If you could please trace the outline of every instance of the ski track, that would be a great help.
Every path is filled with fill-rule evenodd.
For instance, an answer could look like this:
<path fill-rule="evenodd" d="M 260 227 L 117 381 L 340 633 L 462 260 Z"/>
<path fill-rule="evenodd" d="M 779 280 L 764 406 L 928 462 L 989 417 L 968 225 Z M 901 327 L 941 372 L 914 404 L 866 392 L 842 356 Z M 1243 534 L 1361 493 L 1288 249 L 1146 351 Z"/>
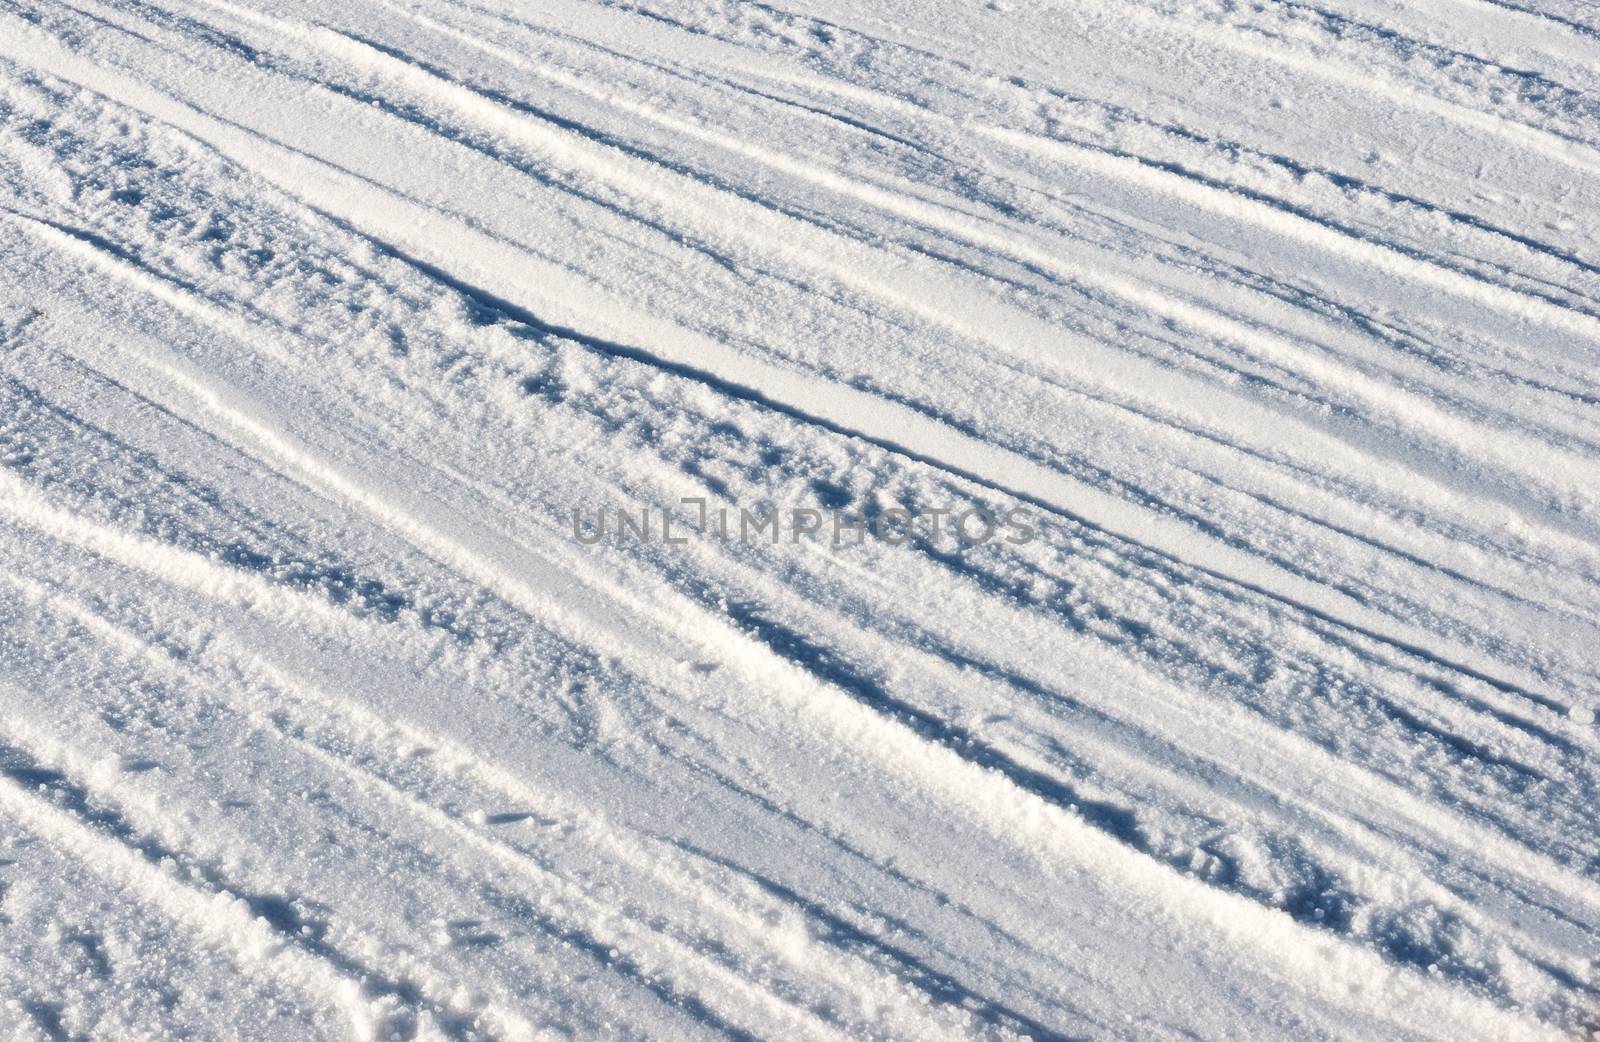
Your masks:
<path fill-rule="evenodd" d="M 0 1038 L 522 1039 L 1560 1039 L 1600 1035 L 1600 733 L 1600 30 L 1584 4 L 1330 2 L 1065 4 L 684 0 L 200 0 L 0 0 L 0 1030 Z M 626 542 L 578 543 L 573 509 L 666 506 L 687 526 L 686 497 L 739 507 L 1029 509 L 1032 543 Z"/>

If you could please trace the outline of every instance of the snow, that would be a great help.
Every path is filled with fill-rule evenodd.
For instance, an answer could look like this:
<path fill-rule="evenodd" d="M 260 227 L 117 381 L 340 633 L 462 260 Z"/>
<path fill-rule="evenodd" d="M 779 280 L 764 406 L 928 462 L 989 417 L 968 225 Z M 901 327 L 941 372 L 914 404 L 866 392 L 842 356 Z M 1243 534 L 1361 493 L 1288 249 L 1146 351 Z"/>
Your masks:
<path fill-rule="evenodd" d="M 1600 1036 L 1600 732 L 1600 19 L 1579 0 L 1057 2 L 645 0 L 0 0 L 0 1039 L 1171 1039 L 1534 1040 Z M 573 519 L 646 512 L 650 535 L 579 539 Z M 1023 518 L 1032 538 L 954 539 L 957 518 Z M 740 517 L 783 521 L 740 540 Z"/>

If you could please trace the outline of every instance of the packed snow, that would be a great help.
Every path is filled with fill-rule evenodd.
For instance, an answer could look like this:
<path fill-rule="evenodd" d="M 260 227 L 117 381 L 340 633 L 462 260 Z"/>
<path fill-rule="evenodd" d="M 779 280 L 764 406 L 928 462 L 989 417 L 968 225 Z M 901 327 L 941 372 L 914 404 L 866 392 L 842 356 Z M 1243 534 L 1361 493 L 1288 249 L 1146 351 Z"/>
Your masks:
<path fill-rule="evenodd" d="M 1575 0 L 0 0 L 0 1040 L 1249 1040 L 1503 1042 L 1600 1036 L 1600 7 Z"/>

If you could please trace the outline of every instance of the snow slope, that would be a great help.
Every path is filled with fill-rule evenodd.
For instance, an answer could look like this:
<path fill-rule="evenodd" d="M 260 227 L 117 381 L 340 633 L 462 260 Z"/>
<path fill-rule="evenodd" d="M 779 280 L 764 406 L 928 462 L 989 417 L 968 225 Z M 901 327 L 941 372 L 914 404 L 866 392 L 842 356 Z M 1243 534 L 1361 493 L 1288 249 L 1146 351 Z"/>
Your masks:
<path fill-rule="evenodd" d="M 1586 0 L 837 1 L 833 0 L 0 0 L 0 1039 L 1438 1039 L 1564 1039 L 1600 1032 L 1600 251 L 1600 13 Z M 1023 510 L 1034 541 L 613 541 L 575 539 L 572 512 L 651 506 L 692 518 L 685 496 L 730 508 Z"/>

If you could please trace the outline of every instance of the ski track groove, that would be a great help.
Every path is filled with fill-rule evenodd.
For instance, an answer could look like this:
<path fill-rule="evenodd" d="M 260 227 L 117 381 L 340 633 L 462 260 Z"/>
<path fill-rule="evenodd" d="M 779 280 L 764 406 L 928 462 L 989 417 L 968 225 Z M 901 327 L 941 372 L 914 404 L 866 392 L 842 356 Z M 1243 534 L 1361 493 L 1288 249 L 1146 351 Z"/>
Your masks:
<path fill-rule="evenodd" d="M 1040 508 L 1101 529 L 1132 544 L 1181 564 L 1427 661 L 1436 662 L 1509 693 L 1552 708 L 1565 708 L 1565 704 L 1537 691 L 1537 685 L 1502 679 L 1465 663 L 1478 656 L 1463 652 L 1449 657 L 1427 651 L 1420 636 L 1395 636 L 1409 629 L 1396 620 L 1380 618 L 1340 593 L 1305 581 L 1241 555 L 1191 529 L 1128 507 L 1097 489 L 1018 457 L 1002 448 L 973 441 L 964 434 L 901 407 L 887 434 L 860 429 L 854 422 L 874 412 L 893 415 L 888 404 L 839 385 L 813 389 L 805 376 L 772 369 L 754 357 L 703 341 L 698 346 L 740 371 L 741 379 L 616 343 L 604 344 L 608 351 L 702 381 L 720 392 L 757 403 L 838 434 L 863 439 L 902 456 Z M 151 276 L 137 273 L 84 240 L 24 215 L 21 219 L 62 245 L 155 291 L 157 295 L 178 307 L 194 309 L 193 298 Z M 522 321 L 574 337 L 570 329 L 553 325 L 513 304 L 489 297 Z M 849 407 L 828 412 L 789 404 L 825 395 L 851 403 Z M 945 445 L 944 458 L 908 447 L 919 442 Z M 1137 539 L 1125 534 L 1142 526 L 1162 540 Z M 754 387 L 795 387 L 781 398 Z M 456 279 L 418 261 L 424 269 L 460 287 Z M 278 436 L 255 424 L 264 439 L 281 442 Z M 673 340 L 684 340 L 686 331 L 673 329 Z M 482 247 L 504 247 L 490 239 Z M 233 326 L 238 320 L 229 314 L 224 321 Z M 382 498 L 367 500 L 385 509 Z"/>
<path fill-rule="evenodd" d="M 1184 915 L 1193 916 L 1200 904 L 1206 924 L 1239 942 L 1255 943 L 1256 930 L 1271 936 L 1279 957 L 1296 950 L 1299 964 L 1331 976 L 1329 998 L 1356 981 L 1393 989 L 1385 1001 L 1425 1002 L 1417 983 L 1369 961 L 1374 955 L 1318 934 L 1283 916 L 1180 875 L 1125 848 L 1076 817 L 939 746 L 930 747 L 915 731 L 833 691 L 812 691 L 827 696 L 834 706 L 826 721 L 839 738 L 874 756 L 898 750 L 902 762 L 928 761 L 931 770 L 919 772 L 924 790 L 965 810 L 1007 808 L 996 821 L 980 811 L 977 816 L 1002 828 L 1000 838 L 1023 837 L 1041 844 L 1024 850 L 1049 864 L 1058 860 L 1044 851 L 1064 853 L 1081 844 L 1089 849 L 1065 861 L 1119 864 L 1125 882 L 1134 882 L 1141 900 L 1165 903 L 1164 891 L 1175 886 L 1191 892 Z M 35 503 L 16 513 L 48 533 L 83 537 L 83 523 Z M 86 539 L 95 550 L 121 549 L 124 564 L 147 560 L 150 548 L 128 537 L 102 536 Z M 178 561 L 185 576 L 220 569 L 184 553 Z M 784 699 L 800 711 L 815 702 L 796 691 L 797 700 Z M 471 833 L 455 819 L 441 815 L 440 825 Z M 1327 962 L 1330 942 L 1344 947 L 1337 961 Z M 762 673 L 782 683 L 784 674 L 769 667 Z M 1455 1011 L 1441 1003 L 1439 1015 L 1454 1019 Z M 31 498 L 25 486 L 15 490 L 17 501 Z M 1478 1015 L 1496 1017 L 1504 1015 L 1488 1006 Z M 1600 904 L 1600 891 L 1587 894 L 1590 903 Z M 216 588 L 215 582 L 201 582 L 200 589 Z M 0 475 L 0 480 L 13 485 L 16 480 Z"/>
<path fill-rule="evenodd" d="M 402 745 L 432 749 L 430 760 L 457 779 L 466 771 L 517 806 L 533 806 L 537 816 L 581 822 L 584 840 L 733 925 L 746 939 L 765 940 L 772 932 L 771 920 L 736 907 L 654 851 L 631 841 L 612 826 L 571 805 L 556 802 L 511 773 L 440 734 L 418 730 L 402 722 L 382 718 L 293 677 L 220 632 L 188 637 L 198 646 L 176 648 L 154 644 L 63 595 L 33 582 L 0 580 L 82 624 L 127 655 L 176 677 L 217 684 L 233 672 L 238 695 L 221 700 L 279 739 L 385 801 L 400 805 L 408 816 L 484 852 L 543 891 L 575 893 L 573 880 L 556 878 L 530 860 L 526 852 L 399 788 L 395 783 L 304 736 L 301 732 L 331 726 L 369 761 L 405 761 L 405 755 L 370 749 L 371 736 L 393 737 Z M 770 955 L 812 972 L 828 968 L 836 988 L 874 977 L 874 968 L 864 964 L 828 966 L 838 957 L 814 944 L 801 952 L 787 937 Z M 667 939 L 671 960 L 678 965 L 708 965 L 712 979 L 732 980 L 720 966 L 705 964 L 694 949 Z M 576 928 L 593 936 L 610 916 L 604 906 L 590 900 L 587 917 Z M 627 937 L 595 937 L 598 948 L 630 947 Z M 931 1021 L 915 1028 L 918 1038 L 935 1037 L 941 1031 Z M 916 1020 L 915 1008 L 902 1004 L 901 1013 Z M 1035 1022 L 1027 1029 L 1048 1036 L 1048 1030 Z M 788 1004 L 774 996 L 769 1001 L 779 1009 Z M 894 990 L 880 985 L 886 1002 Z M 308 704 L 322 716 L 307 716 Z"/>

